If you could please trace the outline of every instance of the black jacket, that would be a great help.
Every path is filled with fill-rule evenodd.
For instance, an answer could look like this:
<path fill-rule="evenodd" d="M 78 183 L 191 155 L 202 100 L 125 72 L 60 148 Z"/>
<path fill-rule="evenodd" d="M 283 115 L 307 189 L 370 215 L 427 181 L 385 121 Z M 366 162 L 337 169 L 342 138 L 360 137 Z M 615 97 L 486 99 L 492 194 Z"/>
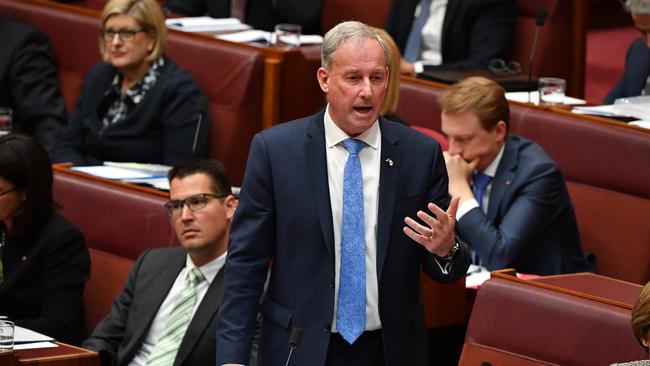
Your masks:
<path fill-rule="evenodd" d="M 90 262 L 88 251 L 81 233 L 60 214 L 53 211 L 42 227 L 32 240 L 24 241 L 10 240 L 4 249 L 2 257 L 4 277 L 4 281 L 0 286 L 0 314 L 7 316 L 18 325 L 40 332 L 67 343 L 78 344 L 82 340 L 84 326 L 83 293 L 84 285 L 89 276 Z"/>
<path fill-rule="evenodd" d="M 490 60 L 494 58 L 504 58 L 507 51 L 511 44 L 512 36 L 516 22 L 516 11 L 515 0 L 449 0 L 447 6 L 443 23 L 442 34 L 442 65 L 437 67 L 429 66 L 425 68 L 477 69 L 486 67 Z M 420 0 L 394 0 L 385 29 L 394 39 L 399 48 L 403 53 L 413 23 L 415 10 Z"/>
<path fill-rule="evenodd" d="M 34 136 L 41 142 L 51 155 L 57 143 L 58 135 L 66 123 L 65 105 L 58 88 L 57 68 L 49 41 L 44 34 L 28 25 L 5 17 L 0 16 L 0 106 L 13 108 L 13 131 Z"/>
<path fill-rule="evenodd" d="M 102 62 L 95 66 L 86 76 L 83 88 L 72 116 L 61 137 L 61 145 L 54 157 L 54 162 L 71 162 L 77 165 L 95 165 L 107 161 L 123 161 L 174 165 L 197 158 L 207 157 L 210 122 L 209 115 L 206 111 L 206 99 L 195 80 L 186 72 L 169 59 L 165 59 L 161 75 L 139 104 L 129 112 L 124 120 L 108 127 L 102 132 L 102 121 L 110 105 L 104 97 L 118 71 L 110 64 Z M 195 135 L 197 139 L 194 150 Z"/>

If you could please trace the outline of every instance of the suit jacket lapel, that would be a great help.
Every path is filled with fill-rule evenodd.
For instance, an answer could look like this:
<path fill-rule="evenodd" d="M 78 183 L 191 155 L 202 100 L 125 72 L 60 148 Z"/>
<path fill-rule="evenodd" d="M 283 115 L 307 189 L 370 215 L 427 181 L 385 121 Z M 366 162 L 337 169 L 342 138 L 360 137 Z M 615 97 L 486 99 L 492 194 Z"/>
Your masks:
<path fill-rule="evenodd" d="M 313 117 L 307 132 L 305 147 L 306 156 L 309 178 L 311 185 L 312 192 L 316 205 L 323 238 L 333 265 L 334 261 L 334 240 L 330 198 L 328 181 L 324 126 L 323 117 L 326 109 L 324 109 Z"/>
<path fill-rule="evenodd" d="M 141 309 L 146 309 L 147 311 L 140 314 L 132 314 L 135 319 L 141 319 L 139 324 L 134 327 L 135 331 L 131 343 L 127 352 L 130 356 L 124 359 L 131 359 L 142 344 L 144 338 L 148 332 L 152 322 L 164 300 L 167 296 L 180 271 L 185 265 L 186 256 L 184 251 L 182 256 L 181 254 L 171 262 L 168 267 L 164 267 L 155 274 L 150 275 L 154 280 L 147 284 L 147 294 L 142 296 L 142 305 Z"/>
<path fill-rule="evenodd" d="M 448 0 L 444 18 L 441 39 L 441 53 L 445 48 L 447 41 L 453 42 L 453 40 L 448 40 L 447 36 L 452 25 L 453 20 L 456 19 L 455 14 L 459 8 L 458 1 L 454 0 Z M 443 57 L 443 62 L 445 61 Z"/>
<path fill-rule="evenodd" d="M 382 270 L 386 255 L 393 222 L 393 214 L 395 203 L 402 157 L 402 149 L 398 147 L 399 139 L 394 133 L 390 125 L 380 118 L 381 139 L 382 139 L 381 149 L 378 216 L 377 221 L 377 273 L 378 279 L 381 279 Z"/>
<path fill-rule="evenodd" d="M 487 215 L 490 221 L 494 222 L 502 202 L 502 198 L 510 187 L 516 175 L 517 162 L 518 160 L 517 148 L 514 141 L 510 139 L 506 139 L 504 151 L 502 158 L 495 175 L 490 193 Z"/>
<path fill-rule="evenodd" d="M 206 330 L 209 325 L 213 323 L 212 319 L 217 313 L 221 299 L 223 283 L 223 276 L 224 270 L 222 268 L 212 282 L 209 287 L 192 319 L 184 336 L 173 364 L 175 366 L 181 365 L 193 350 L 196 344 Z"/>

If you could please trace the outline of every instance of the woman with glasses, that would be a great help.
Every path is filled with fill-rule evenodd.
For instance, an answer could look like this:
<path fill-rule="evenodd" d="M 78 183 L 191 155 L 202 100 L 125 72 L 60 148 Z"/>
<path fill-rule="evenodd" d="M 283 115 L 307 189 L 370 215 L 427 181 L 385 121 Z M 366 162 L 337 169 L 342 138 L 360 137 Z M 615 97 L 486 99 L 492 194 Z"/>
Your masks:
<path fill-rule="evenodd" d="M 84 320 L 83 303 L 83 287 L 89 275 L 90 264 L 88 251 L 81 233 L 58 213 L 52 198 L 52 170 L 47 152 L 36 140 L 27 136 L 10 134 L 0 138 L 0 314 L 7 317 L 17 325 L 43 333 L 63 342 L 77 344 L 83 339 Z"/>
<path fill-rule="evenodd" d="M 99 46 L 104 61 L 94 67 L 85 78 L 84 85 L 73 114 L 62 136 L 61 146 L 55 156 L 55 162 L 71 162 L 77 165 L 95 165 L 107 161 L 126 161 L 174 165 L 207 155 L 210 123 L 205 98 L 195 80 L 165 55 L 167 33 L 162 12 L 156 0 L 110 0 L 103 10 L 101 20 L 102 27 L 99 33 Z"/>

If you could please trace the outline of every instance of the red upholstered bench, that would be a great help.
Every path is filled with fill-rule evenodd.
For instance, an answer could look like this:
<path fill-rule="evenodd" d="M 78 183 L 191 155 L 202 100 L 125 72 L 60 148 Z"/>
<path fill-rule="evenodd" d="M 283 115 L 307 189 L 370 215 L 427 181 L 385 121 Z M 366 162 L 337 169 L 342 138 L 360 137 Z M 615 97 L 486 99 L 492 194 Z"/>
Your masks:
<path fill-rule="evenodd" d="M 646 356 L 632 333 L 630 322 L 632 298 L 621 302 L 619 297 L 614 297 L 617 301 L 564 290 L 560 287 L 555 287 L 530 281 L 492 277 L 480 287 L 472 312 L 459 365 L 480 365 L 483 361 L 496 365 L 564 365 L 608 365 L 614 362 L 642 359 Z M 600 277 L 600 281 L 614 288 L 630 287 L 640 292 L 641 286 Z"/>

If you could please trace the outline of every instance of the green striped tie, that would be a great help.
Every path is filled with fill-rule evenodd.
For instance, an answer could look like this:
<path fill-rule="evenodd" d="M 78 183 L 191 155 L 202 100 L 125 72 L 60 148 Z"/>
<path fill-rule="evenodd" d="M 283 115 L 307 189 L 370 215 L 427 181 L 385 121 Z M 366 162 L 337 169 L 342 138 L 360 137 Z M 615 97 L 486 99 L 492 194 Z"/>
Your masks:
<path fill-rule="evenodd" d="M 172 365 L 175 359 L 178 349 L 192 317 L 192 310 L 196 301 L 196 288 L 197 284 L 205 279 L 199 268 L 194 267 L 187 275 L 185 287 L 182 291 L 174 306 L 157 343 L 154 347 L 146 364 L 148 366 L 155 366 Z"/>

